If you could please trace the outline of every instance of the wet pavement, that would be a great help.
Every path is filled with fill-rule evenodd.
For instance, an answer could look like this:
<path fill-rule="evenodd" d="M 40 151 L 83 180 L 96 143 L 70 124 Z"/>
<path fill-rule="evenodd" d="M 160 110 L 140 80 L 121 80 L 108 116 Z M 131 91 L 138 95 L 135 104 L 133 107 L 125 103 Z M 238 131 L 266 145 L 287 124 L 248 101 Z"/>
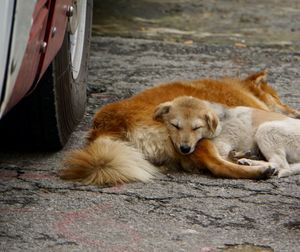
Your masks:
<path fill-rule="evenodd" d="M 227 251 L 265 252 L 274 251 L 299 252 L 300 242 L 300 176 L 279 179 L 275 177 L 261 181 L 222 179 L 215 178 L 209 174 L 190 174 L 179 172 L 170 172 L 147 184 L 141 183 L 134 183 L 116 187 L 103 187 L 85 186 L 60 180 L 57 175 L 64 153 L 83 144 L 86 131 L 90 126 L 92 117 L 97 108 L 106 103 L 127 97 L 155 83 L 177 79 L 192 79 L 204 77 L 219 77 L 225 75 L 242 75 L 265 68 L 269 69 L 269 80 L 276 88 L 285 102 L 300 109 L 300 53 L 296 50 L 298 41 L 290 39 L 293 45 L 280 45 L 276 43 L 247 44 L 247 46 L 236 45 L 234 41 L 224 39 L 222 43 L 197 42 L 195 38 L 187 37 L 175 44 L 172 39 L 156 38 L 151 40 L 147 37 L 127 38 L 115 37 L 110 33 L 105 37 L 95 36 L 92 41 L 90 73 L 88 83 L 88 104 L 86 114 L 82 122 L 77 128 L 64 150 L 56 153 L 25 153 L 9 152 L 0 154 L 0 251 L 181 251 L 204 252 Z M 173 2 L 184 4 L 188 1 L 156 1 L 171 7 Z M 278 9 L 282 4 L 278 1 L 268 0 L 259 3 L 275 4 Z M 233 9 L 243 1 L 211 1 L 231 3 Z M 155 1 L 133 1 L 137 3 L 151 3 Z M 292 24 L 294 16 L 290 17 L 288 24 Z M 121 3 L 126 1 L 101 1 Z M 193 1 L 202 4 L 207 1 Z"/>

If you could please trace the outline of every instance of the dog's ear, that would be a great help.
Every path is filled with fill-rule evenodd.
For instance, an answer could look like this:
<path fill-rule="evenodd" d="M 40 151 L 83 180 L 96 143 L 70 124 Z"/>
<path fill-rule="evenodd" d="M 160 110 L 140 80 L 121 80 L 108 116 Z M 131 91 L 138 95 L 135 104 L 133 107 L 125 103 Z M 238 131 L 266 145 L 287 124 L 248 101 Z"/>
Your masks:
<path fill-rule="evenodd" d="M 208 111 L 205 115 L 205 119 L 207 123 L 209 129 L 212 133 L 213 134 L 215 133 L 219 124 L 219 119 L 215 112 L 211 111 Z"/>
<path fill-rule="evenodd" d="M 162 103 L 157 106 L 154 112 L 153 119 L 157 121 L 162 121 L 163 117 L 163 115 L 167 114 L 168 113 L 169 113 L 172 103 L 170 102 L 164 102 L 166 103 Z"/>
<path fill-rule="evenodd" d="M 259 85 L 264 82 L 266 81 L 267 77 L 267 73 L 268 73 L 267 69 L 263 69 L 265 70 L 262 70 L 258 72 L 252 74 L 248 76 L 245 80 L 246 81 L 251 81 L 258 85 Z"/>

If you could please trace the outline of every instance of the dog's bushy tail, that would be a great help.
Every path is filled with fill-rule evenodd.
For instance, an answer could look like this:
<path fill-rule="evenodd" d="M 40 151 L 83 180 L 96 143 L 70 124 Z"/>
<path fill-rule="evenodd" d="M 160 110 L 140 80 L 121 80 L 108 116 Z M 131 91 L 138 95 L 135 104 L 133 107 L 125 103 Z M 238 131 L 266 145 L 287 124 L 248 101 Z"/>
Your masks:
<path fill-rule="evenodd" d="M 62 170 L 60 175 L 62 179 L 79 181 L 86 184 L 103 185 L 115 185 L 129 182 L 138 181 L 146 182 L 152 179 L 158 171 L 157 171 L 156 167 L 149 163 L 139 151 L 125 142 L 118 140 L 114 140 L 108 137 L 100 137 L 83 149 L 75 150 L 69 153 L 64 162 L 64 169 Z"/>

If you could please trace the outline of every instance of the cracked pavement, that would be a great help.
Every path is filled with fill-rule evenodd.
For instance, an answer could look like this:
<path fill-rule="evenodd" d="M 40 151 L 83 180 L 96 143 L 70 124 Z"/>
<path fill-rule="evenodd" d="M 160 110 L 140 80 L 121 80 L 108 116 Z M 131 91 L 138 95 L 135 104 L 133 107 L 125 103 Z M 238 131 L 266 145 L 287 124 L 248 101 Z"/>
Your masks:
<path fill-rule="evenodd" d="M 300 243 L 300 176 L 279 179 L 275 177 L 267 180 L 256 181 L 248 180 L 218 179 L 208 174 L 190 174 L 174 171 L 161 176 L 150 183 L 135 183 L 114 187 L 103 187 L 85 186 L 60 180 L 57 176 L 64 153 L 83 144 L 85 133 L 91 123 L 92 116 L 97 108 L 108 102 L 127 97 L 155 83 L 177 79 L 191 79 L 205 77 L 217 77 L 227 75 L 242 75 L 267 67 L 269 71 L 269 81 L 276 87 L 284 101 L 300 110 L 299 70 L 300 66 L 300 54 L 286 47 L 270 46 L 239 48 L 233 46 L 169 43 L 149 40 L 102 37 L 94 37 L 92 42 L 90 74 L 88 84 L 88 105 L 85 117 L 72 136 L 64 150 L 56 153 L 25 153 L 9 152 L 0 154 L 0 251 L 193 251 L 197 252 L 212 251 L 299 251 Z"/>

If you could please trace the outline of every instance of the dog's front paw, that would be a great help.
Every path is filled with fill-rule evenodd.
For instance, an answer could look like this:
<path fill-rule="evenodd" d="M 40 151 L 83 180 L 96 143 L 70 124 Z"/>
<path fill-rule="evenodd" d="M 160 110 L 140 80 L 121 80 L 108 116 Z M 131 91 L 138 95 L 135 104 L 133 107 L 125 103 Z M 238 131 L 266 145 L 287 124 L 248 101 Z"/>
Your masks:
<path fill-rule="evenodd" d="M 268 178 L 272 176 L 276 173 L 277 169 L 271 165 L 265 165 L 267 166 L 262 166 L 261 171 L 262 169 L 262 172 L 260 178 L 264 179 Z"/>
<path fill-rule="evenodd" d="M 237 162 L 239 163 L 237 164 L 251 166 L 253 165 L 253 163 L 251 159 L 244 158 L 239 159 Z"/>
<path fill-rule="evenodd" d="M 240 151 L 232 150 L 228 153 L 230 154 L 228 155 L 231 160 L 238 160 L 242 158 L 248 158 L 252 157 L 252 153 L 249 149 L 249 151 Z"/>

